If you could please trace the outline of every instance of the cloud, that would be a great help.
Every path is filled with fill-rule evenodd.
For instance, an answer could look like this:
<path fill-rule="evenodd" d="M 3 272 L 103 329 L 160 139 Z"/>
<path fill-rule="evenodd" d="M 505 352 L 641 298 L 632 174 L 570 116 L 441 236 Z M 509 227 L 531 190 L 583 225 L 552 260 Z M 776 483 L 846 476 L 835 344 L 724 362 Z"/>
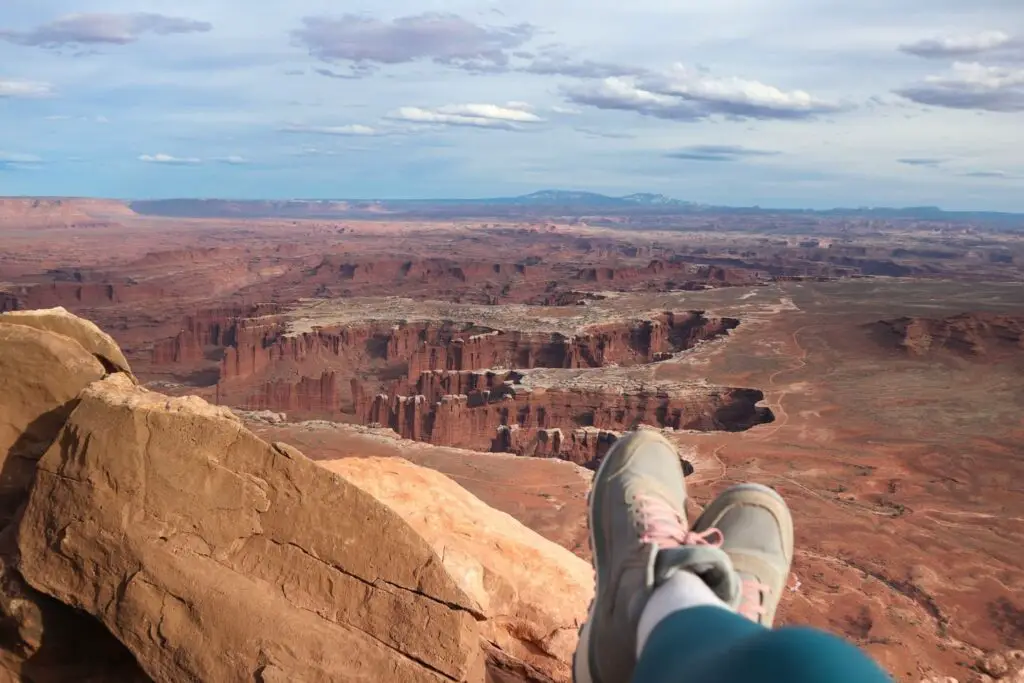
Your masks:
<path fill-rule="evenodd" d="M 124 14 L 102 13 L 77 13 L 63 16 L 49 23 L 41 25 L 29 31 L 0 30 L 0 39 L 20 45 L 56 48 L 72 45 L 97 44 L 125 45 L 136 41 L 145 33 L 164 35 L 211 31 L 212 25 L 206 22 L 151 13 L 132 13 Z"/>
<path fill-rule="evenodd" d="M 1011 36 L 1001 31 L 987 31 L 970 35 L 951 36 L 922 40 L 914 43 L 901 45 L 899 49 L 903 52 L 924 58 L 935 59 L 973 56 L 998 50 L 1002 48 L 1012 47 L 1015 43 L 1020 47 L 1019 41 L 1015 41 Z"/>
<path fill-rule="evenodd" d="M 448 105 L 434 109 L 415 107 L 402 107 L 387 115 L 389 119 L 413 123 L 513 130 L 521 129 L 520 124 L 529 124 L 543 122 L 541 118 L 526 109 L 528 105 L 513 102 L 503 106 L 488 104 L 470 104 Z"/>
<path fill-rule="evenodd" d="M 235 156 L 230 156 L 215 158 L 214 161 L 225 164 L 232 165 L 246 165 L 250 163 L 246 158 L 239 156 Z"/>
<path fill-rule="evenodd" d="M 896 161 L 901 164 L 919 167 L 936 167 L 944 163 L 947 160 L 936 158 L 901 158 Z"/>
<path fill-rule="evenodd" d="M 1009 178 L 1013 176 L 1003 171 L 974 171 L 961 174 L 966 177 L 979 178 Z"/>
<path fill-rule="evenodd" d="M 923 83 L 898 90 L 897 94 L 921 104 L 958 109 L 974 109 L 998 112 L 1015 112 L 1024 111 L 1024 68 L 989 66 L 974 62 L 956 62 L 947 74 L 927 77 Z"/>
<path fill-rule="evenodd" d="M 780 154 L 781 152 L 755 149 L 732 145 L 692 145 L 669 153 L 665 156 L 676 159 L 703 161 L 736 161 L 746 158 L 772 156 Z"/>
<path fill-rule="evenodd" d="M 372 127 L 360 124 L 352 124 L 337 126 L 318 126 L 299 124 L 289 124 L 280 129 L 282 132 L 293 133 L 301 133 L 321 135 L 346 136 L 372 136 L 381 134 L 381 131 Z"/>
<path fill-rule="evenodd" d="M 45 97 L 53 93 L 53 87 L 48 83 L 31 81 L 9 80 L 4 80 L 0 79 L 0 98 L 32 98 Z"/>
<path fill-rule="evenodd" d="M 733 77 L 729 78 L 715 77 L 706 72 L 677 64 L 670 72 L 642 77 L 614 77 L 566 88 L 565 95 L 574 103 L 604 109 L 635 111 L 644 115 L 679 121 L 695 121 L 718 115 L 742 119 L 803 119 L 844 109 L 841 105 L 816 98 L 801 90 L 787 91 L 755 81 Z"/>
<path fill-rule="evenodd" d="M 633 139 L 636 137 L 631 134 L 612 131 L 607 131 L 590 128 L 578 127 L 573 130 L 592 137 L 596 137 L 608 139 Z"/>
<path fill-rule="evenodd" d="M 628 76 L 642 76 L 649 72 L 645 69 L 638 67 L 614 63 L 589 60 L 576 60 L 566 55 L 560 54 L 549 54 L 536 59 L 531 63 L 519 69 L 523 72 L 542 75 L 560 75 L 586 79 L 597 79 Z"/>
<path fill-rule="evenodd" d="M 19 164 L 35 164 L 42 163 L 42 159 L 35 155 L 0 151 L 0 163 Z"/>
<path fill-rule="evenodd" d="M 318 68 L 314 69 L 314 73 L 330 78 L 337 79 L 353 80 L 362 78 L 372 73 L 375 69 L 371 66 L 354 64 L 348 72 L 341 72 L 325 68 Z"/>
<path fill-rule="evenodd" d="M 502 70 L 507 67 L 510 52 L 534 37 L 535 28 L 528 24 L 499 27 L 481 26 L 454 14 L 425 13 L 419 15 L 400 17 L 389 21 L 349 14 L 340 17 L 312 16 L 303 18 L 303 27 L 292 32 L 294 41 L 307 49 L 311 55 L 324 61 L 347 61 L 358 65 L 407 63 L 424 60 L 474 71 Z"/>
<path fill-rule="evenodd" d="M 55 122 L 60 121 L 82 121 L 103 124 L 109 123 L 109 119 L 103 115 L 89 116 L 54 115 L 49 115 L 43 118 L 46 120 Z"/>
<path fill-rule="evenodd" d="M 151 163 L 170 165 L 195 165 L 203 163 L 201 159 L 192 157 L 176 157 L 161 153 L 151 155 L 145 154 L 138 157 L 140 161 Z"/>

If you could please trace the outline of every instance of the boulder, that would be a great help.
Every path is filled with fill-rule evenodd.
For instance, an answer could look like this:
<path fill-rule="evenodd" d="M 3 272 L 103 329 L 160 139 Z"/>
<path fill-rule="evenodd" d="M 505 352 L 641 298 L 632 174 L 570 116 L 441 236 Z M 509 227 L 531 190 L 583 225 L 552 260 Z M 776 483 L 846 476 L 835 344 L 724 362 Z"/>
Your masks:
<path fill-rule="evenodd" d="M 71 314 L 62 307 L 57 308 L 9 312 L 0 314 L 0 324 L 8 324 L 26 326 L 59 334 L 75 340 L 85 349 L 99 360 L 109 372 L 123 372 L 131 374 L 130 366 L 116 342 L 96 325 L 90 321 Z"/>
<path fill-rule="evenodd" d="M 314 463 L 290 446 L 261 442 L 230 412 L 193 397 L 172 399 L 139 387 L 126 375 L 116 374 L 90 385 L 42 460 L 19 528 L 20 572 L 33 588 L 95 617 L 132 652 L 142 669 L 155 681 L 306 681 L 465 681 L 484 682 L 486 652 L 503 661 L 503 671 L 532 672 L 530 663 L 493 649 L 512 643 L 511 627 L 500 633 L 499 619 L 528 628 L 531 608 L 540 622 L 559 625 L 547 635 L 531 629 L 522 643 L 538 642 L 552 652 L 565 653 L 572 634 L 562 632 L 569 615 L 545 615 L 534 599 L 536 588 L 509 571 L 509 584 L 486 585 L 487 571 L 472 579 L 474 560 L 456 543 L 445 558 L 401 515 L 358 486 Z M 548 595 L 572 585 L 570 562 L 563 576 L 555 569 Z M 579 596 L 571 592 L 567 602 L 553 609 L 576 612 Z M 505 542 L 499 535 L 491 543 L 494 563 Z M 510 592 L 521 586 L 528 597 L 518 598 Z M 500 616 L 502 605 L 514 607 L 510 616 Z M 552 659 L 546 652 L 535 661 Z"/>
<path fill-rule="evenodd" d="M 74 408 L 80 391 L 106 374 L 102 363 L 73 337 L 45 330 L 44 317 L 1 315 L 0 320 L 0 680 L 44 682 L 59 681 L 128 682 L 147 681 L 130 654 L 98 622 L 30 588 L 17 570 L 17 518 L 35 476 L 37 461 L 53 441 Z M 69 330 L 82 321 L 66 314 L 60 325 Z M 40 324 L 7 324 L 16 319 Z"/>
<path fill-rule="evenodd" d="M 102 378 L 106 373 L 100 362 L 74 339 L 31 326 L 0 324 L 0 446 L 0 529 L 9 522 L 26 495 L 35 473 L 36 461 L 44 453 L 72 410 L 78 393 L 92 382 Z M 5 314 L 0 320 L 8 320 Z"/>
<path fill-rule="evenodd" d="M 495 658 L 496 651 L 525 664 L 536 680 L 571 680 L 570 662 L 594 589 L 593 571 L 590 565 L 567 550 L 539 536 L 511 516 L 491 508 L 449 478 L 433 470 L 422 468 L 399 458 L 354 458 L 317 462 L 367 492 L 396 512 L 431 545 L 450 575 L 479 608 L 485 620 L 481 625 L 482 636 L 491 644 L 490 669 L 507 669 L 505 657 Z"/>

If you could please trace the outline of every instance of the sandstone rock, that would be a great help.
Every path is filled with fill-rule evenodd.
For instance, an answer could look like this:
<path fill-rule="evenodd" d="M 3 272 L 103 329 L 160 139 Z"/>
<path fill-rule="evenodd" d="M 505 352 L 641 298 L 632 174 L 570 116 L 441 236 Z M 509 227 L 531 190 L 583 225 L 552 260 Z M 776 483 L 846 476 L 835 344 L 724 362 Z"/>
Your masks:
<path fill-rule="evenodd" d="M 11 312 L 0 314 L 0 324 L 22 325 L 60 334 L 75 340 L 85 349 L 97 357 L 109 372 L 123 372 L 131 374 L 131 369 L 121 350 L 113 339 L 91 321 L 75 316 L 61 307 L 47 309 Z"/>
<path fill-rule="evenodd" d="M 451 568 L 473 568 L 472 560 L 455 552 L 443 561 L 413 527 L 374 497 L 284 445 L 271 446 L 252 435 L 227 409 L 214 407 L 197 398 L 173 399 L 136 387 L 125 375 L 113 375 L 88 387 L 52 447 L 43 456 L 20 529 L 21 572 L 34 588 L 97 617 L 135 656 L 142 668 L 156 681 L 484 681 L 482 642 L 500 639 L 494 623 L 477 623 L 502 603 L 522 606 L 508 618 L 525 629 L 534 601 L 482 589 Z M 526 636 L 554 652 L 565 652 L 573 635 L 554 629 L 546 635 L 537 628 Z M 576 610 L 577 597 L 562 608 Z"/>
<path fill-rule="evenodd" d="M 102 363 L 76 339 L 90 343 L 90 324 L 62 311 L 0 315 L 0 544 L 0 680 L 51 681 L 146 681 L 131 656 L 99 623 L 32 589 L 17 571 L 16 512 L 26 499 L 36 471 L 36 462 L 53 441 L 77 402 L 76 397 L 85 386 L 105 375 Z M 97 348 L 103 348 L 102 339 L 96 338 Z"/>
<path fill-rule="evenodd" d="M 980 657 L 976 663 L 977 668 L 983 673 L 974 674 L 969 683 L 980 683 L 995 680 L 1001 683 L 1024 683 L 1024 650 L 1011 650 L 1004 652 L 993 652 Z"/>
<path fill-rule="evenodd" d="M 977 663 L 978 668 L 985 673 L 996 678 L 1001 678 L 1009 672 L 1010 666 L 1004 655 L 997 653 L 992 653 L 980 658 Z"/>
<path fill-rule="evenodd" d="M 495 648 L 554 680 L 570 680 L 569 665 L 593 590 L 593 571 L 588 563 L 531 531 L 509 515 L 492 509 L 453 481 L 439 473 L 396 458 L 355 458 L 318 463 L 369 493 L 396 512 L 428 541 L 460 588 L 478 605 L 485 619 L 480 632 Z M 505 669 L 508 664 L 492 659 L 492 668 Z"/>
<path fill-rule="evenodd" d="M 71 337 L 19 324 L 0 324 L 0 469 L 0 529 L 8 523 L 23 500 L 34 475 L 37 460 L 49 446 L 73 408 L 76 396 L 88 384 L 103 377 L 106 371 L 96 358 Z"/>
<path fill-rule="evenodd" d="M 147 683 L 151 680 L 140 670 L 132 654 L 96 620 L 32 589 L 25 582 L 8 560 L 16 554 L 15 525 L 11 523 L 0 535 L 0 677 L 0 683 L 7 681 L 50 683 L 81 682 L 96 683 Z"/>

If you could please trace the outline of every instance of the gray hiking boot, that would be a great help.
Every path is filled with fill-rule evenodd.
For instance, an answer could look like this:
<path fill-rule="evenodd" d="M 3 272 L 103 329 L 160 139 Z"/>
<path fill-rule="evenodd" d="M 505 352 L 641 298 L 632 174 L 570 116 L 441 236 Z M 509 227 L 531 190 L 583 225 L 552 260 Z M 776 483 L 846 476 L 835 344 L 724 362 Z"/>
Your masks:
<path fill-rule="evenodd" d="M 768 628 L 772 626 L 778 605 L 786 585 L 792 562 L 794 537 L 792 518 L 787 505 L 779 494 L 769 487 L 757 484 L 744 484 L 729 488 L 711 502 L 693 526 L 693 532 L 699 534 L 718 528 L 724 538 L 723 548 L 729 555 L 742 581 L 742 599 L 737 609 L 739 614 Z"/>
<path fill-rule="evenodd" d="M 575 683 L 628 683 L 635 667 L 637 627 L 642 612 L 653 590 L 678 571 L 689 571 L 701 577 L 730 607 L 739 604 L 739 580 L 726 553 L 708 540 L 714 533 L 701 535 L 688 532 L 685 515 L 686 492 L 681 461 L 675 449 L 659 432 L 637 431 L 620 438 L 609 451 L 596 474 L 589 497 L 589 519 L 596 578 L 595 596 L 574 657 L 573 676 Z"/>

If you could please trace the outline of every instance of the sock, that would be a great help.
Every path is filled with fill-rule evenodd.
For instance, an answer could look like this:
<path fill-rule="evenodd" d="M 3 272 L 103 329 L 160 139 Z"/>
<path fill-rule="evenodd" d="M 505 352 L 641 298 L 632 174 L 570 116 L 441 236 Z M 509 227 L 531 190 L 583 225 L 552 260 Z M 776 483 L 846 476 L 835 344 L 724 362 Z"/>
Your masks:
<path fill-rule="evenodd" d="M 716 606 L 726 609 L 730 609 L 699 577 L 689 571 L 678 571 L 654 590 L 643 610 L 638 625 L 636 658 L 639 658 L 648 638 L 658 624 L 669 615 L 677 611 L 696 606 Z"/>

